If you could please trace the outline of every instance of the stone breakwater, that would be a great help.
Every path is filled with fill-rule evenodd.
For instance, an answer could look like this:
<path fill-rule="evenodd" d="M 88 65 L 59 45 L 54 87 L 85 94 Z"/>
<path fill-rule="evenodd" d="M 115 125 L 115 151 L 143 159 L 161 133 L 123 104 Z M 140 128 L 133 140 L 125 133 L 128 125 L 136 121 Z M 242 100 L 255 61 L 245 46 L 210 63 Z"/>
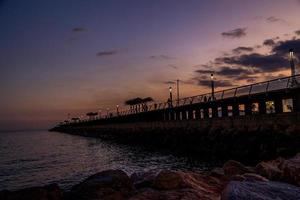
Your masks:
<path fill-rule="evenodd" d="M 167 121 L 126 123 L 98 124 L 96 121 L 85 124 L 72 124 L 55 128 L 52 130 L 76 135 L 99 138 L 125 144 L 146 146 L 156 148 L 163 148 L 178 153 L 186 154 L 208 159 L 215 158 L 223 160 L 233 159 L 246 162 L 250 161 L 256 163 L 262 160 L 274 159 L 281 156 L 286 157 L 292 156 L 300 151 L 300 113 L 257 116 L 248 116 L 233 118 L 198 120 Z"/>
<path fill-rule="evenodd" d="M 269 200 L 277 199 L 296 200 L 300 199 L 300 154 L 288 159 L 279 158 L 275 160 L 261 162 L 254 167 L 248 167 L 236 161 L 231 160 L 225 163 L 222 168 L 216 168 L 209 172 L 198 173 L 187 171 L 172 171 L 168 170 L 156 171 L 150 171 L 142 173 L 135 173 L 129 176 L 124 172 L 120 170 L 109 170 L 100 172 L 89 177 L 73 187 L 70 191 L 64 191 L 60 189 L 58 185 L 51 185 L 40 187 L 29 188 L 17 191 L 0 191 L 0 198 L 2 200 L 83 200 L 186 200 L 254 200 Z"/>

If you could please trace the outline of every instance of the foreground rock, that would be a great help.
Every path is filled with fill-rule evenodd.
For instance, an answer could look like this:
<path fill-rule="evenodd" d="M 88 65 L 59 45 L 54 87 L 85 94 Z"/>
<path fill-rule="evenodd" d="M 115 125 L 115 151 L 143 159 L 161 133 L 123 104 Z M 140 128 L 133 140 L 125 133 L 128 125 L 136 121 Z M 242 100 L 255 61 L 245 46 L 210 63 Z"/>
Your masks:
<path fill-rule="evenodd" d="M 131 180 L 126 173 L 120 170 L 108 170 L 96 174 L 91 176 L 79 184 L 74 186 L 71 191 L 67 198 L 70 199 L 76 199 L 80 200 L 91 199 L 104 199 L 102 200 L 111 199 L 128 199 L 133 191 L 133 185 Z"/>
<path fill-rule="evenodd" d="M 63 193 L 61 189 L 55 184 L 51 184 L 53 185 L 50 185 L 42 187 L 36 187 L 28 188 L 13 192 L 5 190 L 0 192 L 0 199 L 3 200 L 58 200 L 62 199 Z"/>
<path fill-rule="evenodd" d="M 243 182 L 233 181 L 229 183 L 225 189 L 222 194 L 222 200 L 278 200 L 296 200 L 300 199 L 300 188 L 298 187 L 283 183 L 268 181 L 270 182 L 256 182 L 258 181 L 251 182 L 247 181 Z"/>
<path fill-rule="evenodd" d="M 259 163 L 256 167 L 256 172 L 261 175 L 271 180 L 285 182 L 300 186 L 300 154 L 297 154 L 296 156 L 290 159 L 286 159 L 280 158 L 272 161 L 264 162 Z"/>
<path fill-rule="evenodd" d="M 231 160 L 225 163 L 222 168 L 216 168 L 209 172 L 203 172 L 199 173 L 167 170 L 142 172 L 132 174 L 130 178 L 126 173 L 120 170 L 109 170 L 101 172 L 91 176 L 75 186 L 68 192 L 63 193 L 57 185 L 53 185 L 42 187 L 30 188 L 13 192 L 7 191 L 0 192 L 0 200 L 27 200 L 31 199 L 36 200 L 194 200 L 198 199 L 203 200 L 266 200 L 276 199 L 285 200 L 300 200 L 300 153 L 294 157 L 290 159 L 286 159 L 281 158 L 271 161 L 265 161 L 260 163 L 255 167 L 248 167 L 236 161 Z"/>

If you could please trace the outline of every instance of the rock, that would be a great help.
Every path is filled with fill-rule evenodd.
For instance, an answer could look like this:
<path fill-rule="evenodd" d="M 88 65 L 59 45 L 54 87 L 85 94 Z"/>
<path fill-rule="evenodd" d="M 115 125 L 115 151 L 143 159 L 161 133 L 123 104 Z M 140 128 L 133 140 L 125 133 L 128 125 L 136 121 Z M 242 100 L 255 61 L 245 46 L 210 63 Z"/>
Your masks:
<path fill-rule="evenodd" d="M 255 172 L 251 169 L 245 166 L 239 162 L 231 160 L 228 161 L 223 165 L 223 169 L 226 176 L 230 178 L 231 177 L 237 175 L 241 175 L 247 173 L 251 173 Z"/>
<path fill-rule="evenodd" d="M 279 166 L 279 167 L 283 172 L 283 177 L 282 177 L 284 181 L 300 186 L 300 154 L 299 152 L 296 156 L 290 159 L 283 161 Z"/>
<path fill-rule="evenodd" d="M 135 188 L 139 189 L 140 188 L 148 187 L 152 186 L 155 179 L 158 173 L 159 172 L 153 171 L 149 171 L 145 172 L 133 173 L 130 177 L 135 187 Z"/>
<path fill-rule="evenodd" d="M 282 176 L 283 172 L 278 168 L 278 164 L 277 164 L 273 162 L 260 162 L 255 168 L 257 173 L 271 180 L 280 180 Z"/>
<path fill-rule="evenodd" d="M 55 184 L 50 184 L 52 185 L 49 185 L 41 187 L 33 187 L 20 190 L 16 191 L 11 191 L 5 190 L 0 192 L 0 199 L 3 200 L 58 200 L 62 199 L 63 193 L 59 186 Z"/>
<path fill-rule="evenodd" d="M 245 179 L 245 181 L 269 181 L 268 179 L 264 177 L 257 174 L 251 173 L 246 173 L 242 175 Z"/>
<path fill-rule="evenodd" d="M 131 180 L 126 173 L 121 170 L 108 170 L 96 174 L 91 176 L 82 182 L 72 188 L 70 194 L 70 199 L 76 199 L 80 200 L 89 199 L 118 200 L 127 199 L 131 194 L 133 190 L 133 185 Z"/>
<path fill-rule="evenodd" d="M 178 172 L 167 170 L 162 170 L 157 176 L 154 181 L 153 183 L 153 187 L 160 190 L 167 190 L 181 188 L 183 187 L 184 181 L 182 177 Z"/>
<path fill-rule="evenodd" d="M 244 181 L 245 182 L 231 181 L 227 186 L 222 193 L 222 197 L 221 200 L 277 200 L 275 199 L 282 200 L 296 200 L 300 199 L 300 188 L 295 186 L 283 183 L 268 181 L 270 182 Z"/>

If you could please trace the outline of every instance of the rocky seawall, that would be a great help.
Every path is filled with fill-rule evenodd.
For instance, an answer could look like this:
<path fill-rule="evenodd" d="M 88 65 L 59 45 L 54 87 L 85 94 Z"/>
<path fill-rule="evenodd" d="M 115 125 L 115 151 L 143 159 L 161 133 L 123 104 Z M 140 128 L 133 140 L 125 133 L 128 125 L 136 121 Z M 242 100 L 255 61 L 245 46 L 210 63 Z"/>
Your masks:
<path fill-rule="evenodd" d="M 201 120 L 191 120 L 173 121 L 124 123 L 98 124 L 97 121 L 84 124 L 73 124 L 54 128 L 52 131 L 62 132 L 76 135 L 99 138 L 125 144 L 136 145 L 167 149 L 173 152 L 182 154 L 191 155 L 202 158 L 207 159 L 215 158 L 223 160 L 233 159 L 246 162 L 250 161 L 256 163 L 262 160 L 274 159 L 280 156 L 288 157 L 300 152 L 300 113 L 285 113 L 274 115 L 248 116 L 232 118 L 221 118 Z"/>
<path fill-rule="evenodd" d="M 231 160 L 225 163 L 222 168 L 216 168 L 208 172 L 197 173 L 188 171 L 173 171 L 169 170 L 155 171 L 150 171 L 142 173 L 135 173 L 129 176 L 124 172 L 120 170 L 109 170 L 100 172 L 89 177 L 73 187 L 70 191 L 64 191 L 57 185 L 51 185 L 40 187 L 29 188 L 17 191 L 0 191 L 0 200 L 94 200 L 194 200 L 198 199 L 203 200 L 272 200 L 276 199 L 287 200 L 296 200 L 300 199 L 300 154 L 288 159 L 279 158 L 275 160 L 260 162 L 254 167 L 248 167 L 236 161 Z"/>

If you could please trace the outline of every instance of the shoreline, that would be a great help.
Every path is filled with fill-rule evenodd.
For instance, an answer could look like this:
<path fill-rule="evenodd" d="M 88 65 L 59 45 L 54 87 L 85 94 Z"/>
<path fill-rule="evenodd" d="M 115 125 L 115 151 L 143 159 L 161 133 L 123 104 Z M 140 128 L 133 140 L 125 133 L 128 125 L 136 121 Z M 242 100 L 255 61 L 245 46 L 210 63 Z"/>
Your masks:
<path fill-rule="evenodd" d="M 70 191 L 65 191 L 55 184 L 39 187 L 27 188 L 15 191 L 0 191 L 0 199 L 5 200 L 23 199 L 50 200 L 72 200 L 87 199 L 85 200 L 100 199 L 130 200 L 171 199 L 205 199 L 209 200 L 246 199 L 253 197 L 253 199 L 264 199 L 277 197 L 284 199 L 300 199 L 300 152 L 293 157 L 288 159 L 280 158 L 273 160 L 260 162 L 254 167 L 245 166 L 239 162 L 230 160 L 225 163 L 222 168 L 215 168 L 209 171 L 200 172 L 186 171 L 163 170 L 159 171 L 149 171 L 142 173 L 134 173 L 130 177 L 124 172 L 120 170 L 108 170 L 97 173 L 85 179 L 81 182 L 73 186 Z"/>

